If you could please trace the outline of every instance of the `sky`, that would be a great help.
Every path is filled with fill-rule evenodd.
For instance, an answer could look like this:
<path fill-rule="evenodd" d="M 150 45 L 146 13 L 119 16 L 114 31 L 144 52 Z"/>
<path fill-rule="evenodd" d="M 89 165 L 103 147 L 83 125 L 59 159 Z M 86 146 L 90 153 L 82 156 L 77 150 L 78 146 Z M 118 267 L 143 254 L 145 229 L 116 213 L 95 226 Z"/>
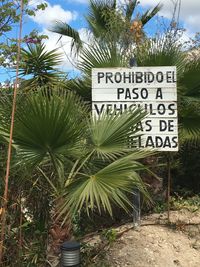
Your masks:
<path fill-rule="evenodd" d="M 49 6 L 43 11 L 38 11 L 35 17 L 25 17 L 23 24 L 23 35 L 28 34 L 32 29 L 37 29 L 40 34 L 45 34 L 49 36 L 49 39 L 44 41 L 48 50 L 61 46 L 61 44 L 57 42 L 60 35 L 48 31 L 54 21 L 62 21 L 67 23 L 78 30 L 83 40 L 87 41 L 86 27 L 87 27 L 83 14 L 87 14 L 89 0 L 48 0 L 44 1 L 40 0 L 30 0 L 30 6 L 33 7 L 42 2 L 46 2 Z M 200 32 L 199 22 L 200 4 L 200 0 L 181 0 L 180 17 L 181 26 L 188 30 L 184 33 L 183 41 L 193 36 L 196 32 Z M 158 16 L 146 26 L 145 31 L 150 35 L 154 33 L 158 28 L 161 21 L 167 23 L 171 19 L 173 10 L 173 4 L 176 0 L 140 0 L 140 11 L 145 9 L 154 7 L 157 3 L 162 3 L 163 7 Z M 64 72 L 76 73 L 76 69 L 74 68 L 72 63 L 73 59 L 70 59 L 70 48 L 71 40 L 67 36 L 62 39 L 62 47 L 59 51 L 63 54 L 63 62 L 60 67 Z M 12 79 L 14 74 L 6 71 L 0 68 L 0 82 L 2 82 L 6 79 Z M 17 37 L 17 27 L 12 31 L 11 35 Z M 124 4 L 124 2 L 129 0 L 118 0 L 119 4 Z"/>

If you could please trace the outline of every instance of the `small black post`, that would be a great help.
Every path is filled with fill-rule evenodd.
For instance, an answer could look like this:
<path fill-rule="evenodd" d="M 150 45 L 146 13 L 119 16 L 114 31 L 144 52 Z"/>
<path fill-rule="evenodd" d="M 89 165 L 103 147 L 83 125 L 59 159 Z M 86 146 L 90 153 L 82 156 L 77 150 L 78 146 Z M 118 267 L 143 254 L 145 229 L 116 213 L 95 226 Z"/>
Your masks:
<path fill-rule="evenodd" d="M 138 66 L 137 63 L 136 59 L 133 57 L 131 59 L 130 57 L 129 63 L 130 67 L 137 67 Z"/>
<path fill-rule="evenodd" d="M 79 243 L 75 241 L 67 241 L 69 242 L 64 242 L 61 246 L 61 267 L 79 267 L 81 263 L 80 260 L 80 243 Z"/>

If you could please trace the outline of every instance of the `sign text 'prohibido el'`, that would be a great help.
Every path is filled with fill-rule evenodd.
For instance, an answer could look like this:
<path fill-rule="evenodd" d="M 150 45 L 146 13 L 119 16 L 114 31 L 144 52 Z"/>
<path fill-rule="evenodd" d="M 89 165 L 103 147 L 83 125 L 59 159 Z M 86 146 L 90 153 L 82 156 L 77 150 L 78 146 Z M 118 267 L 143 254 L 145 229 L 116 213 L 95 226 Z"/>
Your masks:
<path fill-rule="evenodd" d="M 137 148 L 152 148 L 161 151 L 178 151 L 177 101 L 176 78 L 176 67 L 169 67 L 145 67 L 123 68 L 111 68 L 107 69 L 101 68 L 92 70 L 92 104 L 93 114 L 100 115 L 103 113 L 111 114 L 125 111 L 126 110 L 133 110 L 137 107 L 141 107 L 150 114 L 141 122 L 137 126 L 143 135 L 137 138 Z"/>

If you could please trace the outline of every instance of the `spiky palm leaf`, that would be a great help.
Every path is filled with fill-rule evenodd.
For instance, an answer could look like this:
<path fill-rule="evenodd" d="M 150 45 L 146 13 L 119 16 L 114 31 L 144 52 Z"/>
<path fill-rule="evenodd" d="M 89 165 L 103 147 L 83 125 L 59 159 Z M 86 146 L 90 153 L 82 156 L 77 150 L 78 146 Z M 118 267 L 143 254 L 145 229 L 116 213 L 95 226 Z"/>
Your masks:
<path fill-rule="evenodd" d="M 161 38 L 147 40 L 142 44 L 135 50 L 135 55 L 139 66 L 172 66 L 176 65 L 178 71 L 180 75 L 178 77 L 182 76 L 185 64 L 185 57 L 179 46 L 175 43 L 173 43 L 164 36 L 159 37 Z"/>
<path fill-rule="evenodd" d="M 190 61 L 187 57 L 187 55 L 185 55 L 187 62 L 185 59 L 185 62 L 184 71 L 179 80 L 179 81 L 182 86 L 182 94 L 183 94 L 188 97 L 193 97 L 196 99 L 200 98 L 200 81 L 199 77 L 200 67 L 200 59 L 198 59 Z"/>
<path fill-rule="evenodd" d="M 140 19 L 143 25 L 147 24 L 154 16 L 155 18 L 156 13 L 157 15 L 160 10 L 161 10 L 162 6 L 163 5 L 159 4 L 157 5 L 152 9 L 148 9 L 145 13 L 141 15 Z"/>
<path fill-rule="evenodd" d="M 133 0 L 129 1 L 126 5 L 125 16 L 128 21 L 131 21 L 132 17 L 137 5 L 138 5 L 138 0 Z"/>
<path fill-rule="evenodd" d="M 61 64 L 61 56 L 57 51 L 57 49 L 51 50 L 52 51 L 47 51 L 45 45 L 43 44 L 28 44 L 27 49 L 23 48 L 21 52 L 20 75 L 23 77 L 29 76 L 28 79 L 23 82 L 22 83 L 22 87 L 31 88 L 40 87 L 46 85 L 52 85 L 50 86 L 56 85 L 59 79 L 61 73 L 59 72 L 57 67 Z M 31 76 L 33 77 L 29 78 Z"/>

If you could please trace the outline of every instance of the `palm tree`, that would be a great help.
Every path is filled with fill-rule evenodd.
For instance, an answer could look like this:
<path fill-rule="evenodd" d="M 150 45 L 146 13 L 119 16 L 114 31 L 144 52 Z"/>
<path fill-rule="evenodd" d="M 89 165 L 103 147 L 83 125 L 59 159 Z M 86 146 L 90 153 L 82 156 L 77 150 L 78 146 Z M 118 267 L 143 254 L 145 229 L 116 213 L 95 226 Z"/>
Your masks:
<path fill-rule="evenodd" d="M 143 32 L 143 28 L 158 12 L 161 8 L 161 4 L 152 9 L 149 9 L 143 14 L 138 15 L 133 19 L 139 2 L 136 0 L 127 1 L 124 5 L 118 6 L 117 5 L 115 0 L 103 0 L 99 1 L 93 0 L 89 0 L 89 10 L 86 16 L 86 20 L 88 24 L 88 29 L 92 40 L 87 45 L 82 41 L 78 32 L 69 25 L 62 22 L 57 21 L 51 29 L 51 31 L 58 33 L 62 36 L 68 36 L 72 38 L 72 49 L 75 49 L 75 52 L 79 52 L 79 61 L 75 63 L 77 69 L 81 71 L 81 77 L 69 80 L 65 84 L 65 89 L 75 91 L 87 101 L 91 101 L 91 69 L 101 67 L 127 67 L 129 64 L 129 60 L 133 55 L 134 44 L 139 40 L 136 34 L 143 34 L 140 36 L 144 36 Z"/>
<path fill-rule="evenodd" d="M 27 48 L 22 48 L 21 53 L 20 75 L 23 77 L 27 77 L 27 79 L 22 82 L 21 87 L 27 89 L 36 89 L 37 87 L 48 86 L 52 86 L 57 85 L 61 77 L 61 73 L 58 69 L 58 67 L 61 63 L 61 55 L 57 51 L 57 49 L 52 50 L 47 52 L 45 45 L 40 43 L 34 44 L 27 44 Z"/>
<path fill-rule="evenodd" d="M 153 9 L 149 9 L 144 13 L 135 15 L 136 10 L 139 0 L 134 0 L 128 1 L 123 5 L 117 6 L 116 0 L 90 0 L 88 13 L 85 17 L 88 24 L 89 33 L 91 33 L 93 38 L 103 45 L 105 44 L 114 47 L 124 53 L 128 51 L 132 45 L 144 36 L 143 27 L 159 12 L 161 8 L 160 4 L 156 5 Z M 76 51 L 83 47 L 83 43 L 77 30 L 73 29 L 70 25 L 57 21 L 53 27 L 52 25 L 51 31 L 58 33 L 62 36 L 67 36 L 72 38 L 72 47 L 76 48 Z M 134 14 L 136 18 L 133 18 Z"/>
<path fill-rule="evenodd" d="M 134 132 L 130 129 L 139 122 L 146 115 L 142 110 L 138 109 L 131 113 L 118 114 L 117 116 L 104 115 L 101 119 L 92 117 L 88 114 L 88 108 L 76 95 L 59 90 L 52 90 L 51 94 L 47 95 L 43 92 L 30 94 L 21 98 L 16 113 L 15 129 L 13 139 L 13 147 L 15 151 L 15 168 L 17 165 L 20 169 L 29 171 L 29 176 L 34 173 L 38 175 L 32 175 L 31 179 L 43 179 L 49 186 L 49 195 L 53 199 L 49 203 L 51 222 L 49 225 L 49 232 L 51 236 L 51 244 L 49 249 L 50 261 L 55 259 L 53 255 L 57 255 L 59 244 L 65 239 L 69 239 L 71 235 L 71 219 L 73 215 L 83 209 L 87 211 L 88 215 L 95 210 L 99 212 L 106 211 L 112 216 L 112 205 L 117 204 L 128 212 L 132 204 L 128 198 L 126 193 L 131 193 L 135 185 L 148 199 L 149 197 L 144 184 L 139 175 L 139 170 L 147 170 L 147 167 L 137 161 L 151 154 L 153 152 L 132 150 L 129 146 L 129 137 L 133 138 L 137 135 L 137 131 Z M 6 141 L 9 134 L 9 126 L 6 119 L 7 114 L 6 109 L 6 101 L 1 101 L 0 118 L 1 121 L 0 132 L 1 137 Z"/>

